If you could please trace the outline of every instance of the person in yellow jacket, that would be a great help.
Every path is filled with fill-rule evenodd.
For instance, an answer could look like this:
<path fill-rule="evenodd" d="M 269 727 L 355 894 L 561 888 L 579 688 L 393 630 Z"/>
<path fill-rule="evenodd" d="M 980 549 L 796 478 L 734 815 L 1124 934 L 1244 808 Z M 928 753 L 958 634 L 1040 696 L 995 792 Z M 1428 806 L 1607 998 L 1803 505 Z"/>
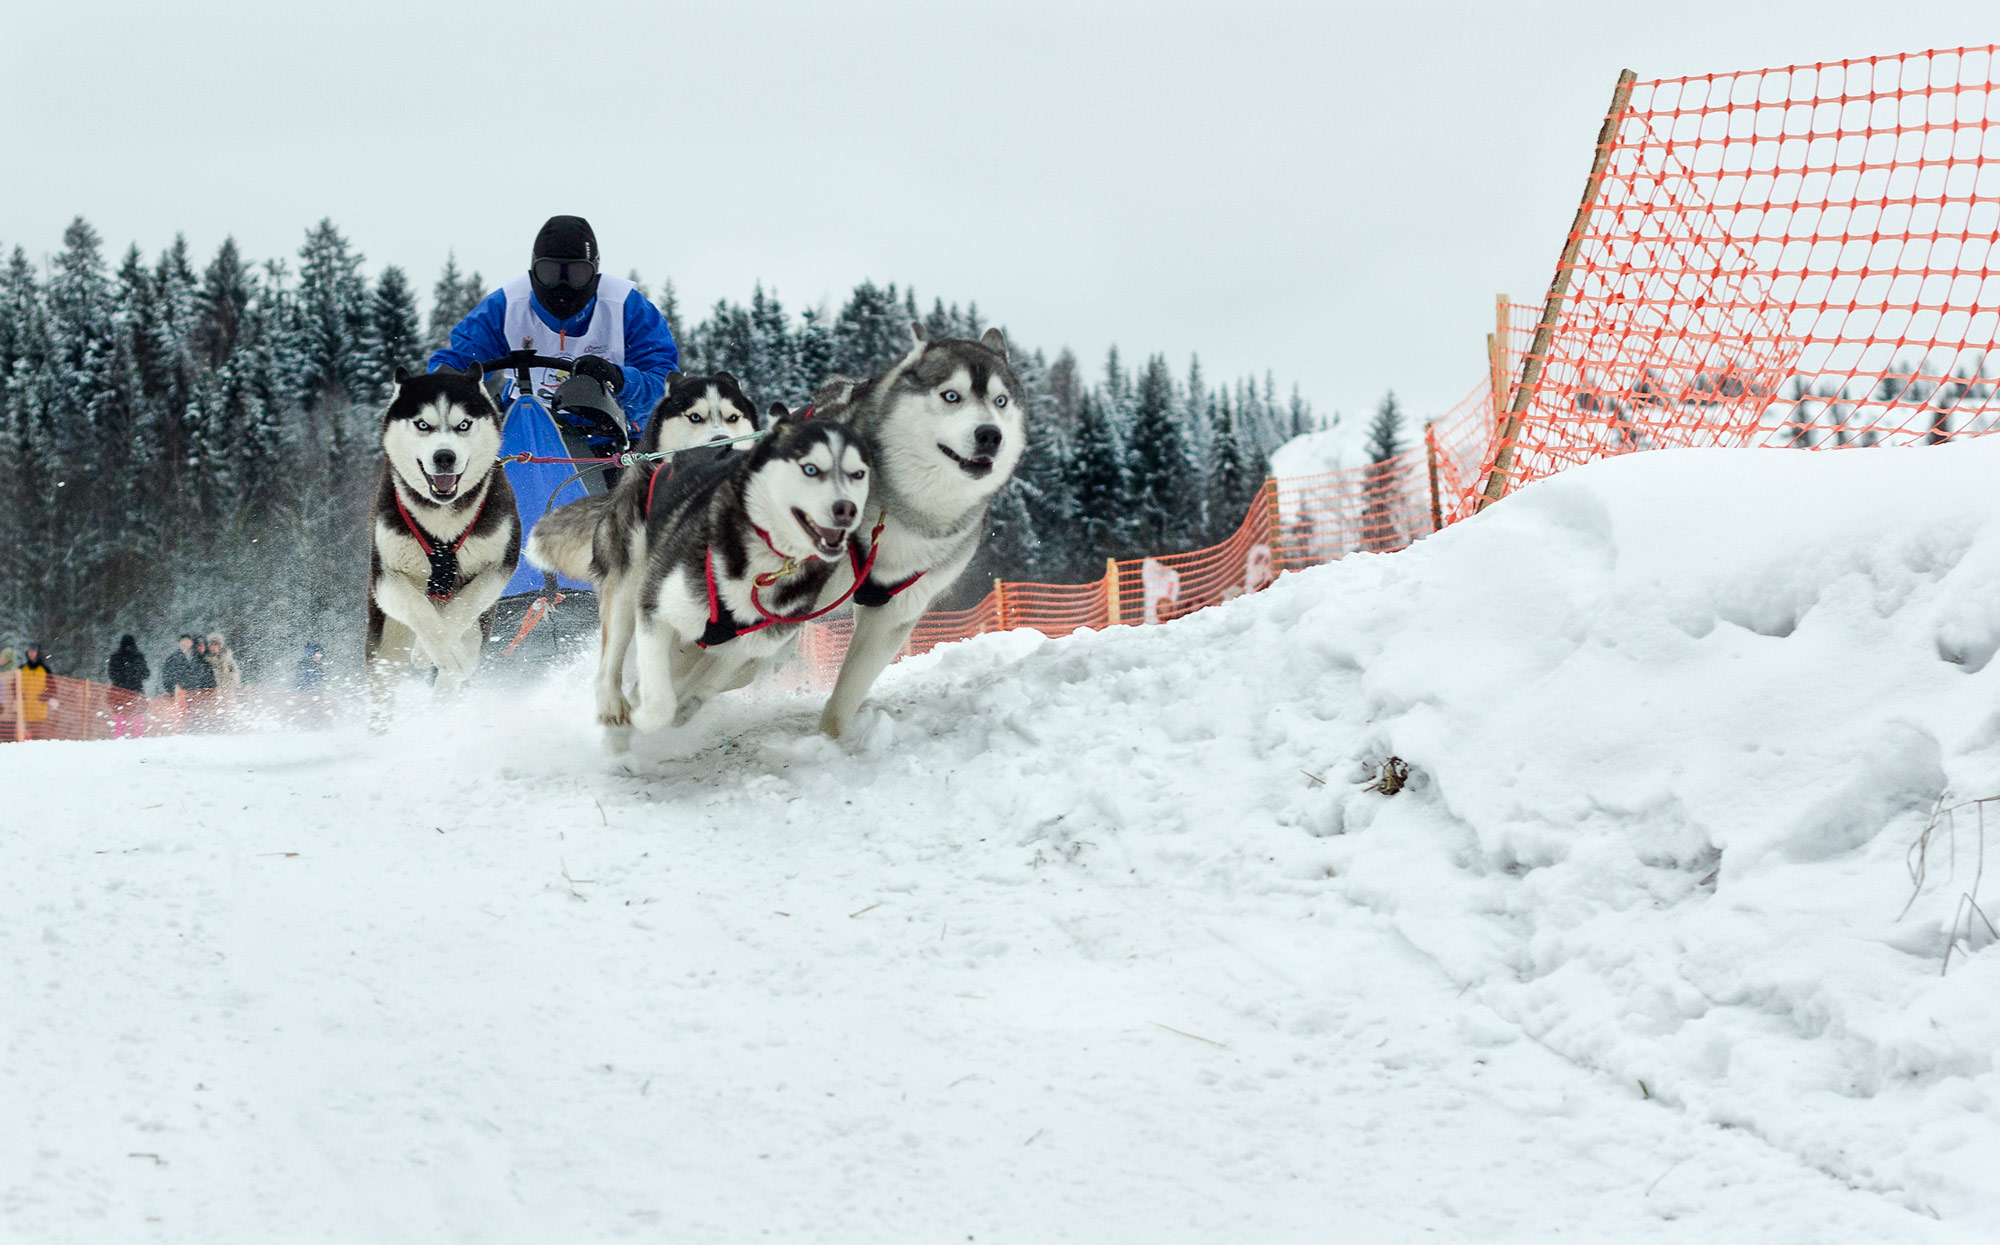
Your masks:
<path fill-rule="evenodd" d="M 37 644 L 26 645 L 26 653 L 18 672 L 19 703 L 17 709 L 18 721 L 26 725 L 28 738 L 40 737 L 48 715 L 50 690 L 48 683 L 50 673 Z"/>

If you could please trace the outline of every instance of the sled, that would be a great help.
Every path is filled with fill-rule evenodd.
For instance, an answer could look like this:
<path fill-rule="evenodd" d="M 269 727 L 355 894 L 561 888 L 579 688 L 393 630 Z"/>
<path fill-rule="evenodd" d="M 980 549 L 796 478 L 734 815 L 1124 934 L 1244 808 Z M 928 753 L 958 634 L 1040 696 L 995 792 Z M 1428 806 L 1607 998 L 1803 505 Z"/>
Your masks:
<path fill-rule="evenodd" d="M 543 368 L 568 373 L 574 360 L 520 351 L 480 365 L 489 378 L 506 377 L 498 395 L 503 411 L 500 457 L 517 501 L 523 548 L 535 524 L 556 506 L 605 490 L 616 474 L 609 457 L 629 448 L 629 433 L 623 411 L 598 381 L 568 374 L 544 402 L 531 385 L 531 369 Z M 552 660 L 574 645 L 594 639 L 597 628 L 596 599 L 588 584 L 534 568 L 523 557 L 497 605 L 487 660 L 507 658 L 540 662 Z M 563 410 L 607 419 L 619 432 L 609 451 L 591 447 L 584 432 L 557 416 Z"/>

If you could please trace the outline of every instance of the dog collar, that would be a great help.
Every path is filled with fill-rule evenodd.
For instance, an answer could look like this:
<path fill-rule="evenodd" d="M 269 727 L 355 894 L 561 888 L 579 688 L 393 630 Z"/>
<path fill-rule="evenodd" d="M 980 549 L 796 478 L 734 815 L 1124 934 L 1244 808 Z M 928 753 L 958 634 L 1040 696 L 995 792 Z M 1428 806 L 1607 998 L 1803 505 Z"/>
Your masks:
<path fill-rule="evenodd" d="M 408 529 L 424 551 L 429 562 L 429 573 L 426 584 L 426 596 L 433 601 L 449 601 L 456 595 L 459 566 L 458 555 L 482 513 L 491 489 L 483 491 L 477 507 L 456 540 L 448 543 L 431 535 L 418 524 L 402 500 L 400 487 L 392 480 L 392 493 L 399 513 Z"/>

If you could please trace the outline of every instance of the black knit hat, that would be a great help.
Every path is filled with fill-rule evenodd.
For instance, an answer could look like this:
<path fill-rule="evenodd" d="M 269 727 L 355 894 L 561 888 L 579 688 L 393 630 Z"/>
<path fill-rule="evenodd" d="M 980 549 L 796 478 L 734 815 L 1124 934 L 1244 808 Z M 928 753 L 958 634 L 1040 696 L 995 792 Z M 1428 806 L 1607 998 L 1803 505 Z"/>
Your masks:
<path fill-rule="evenodd" d="M 596 238 L 590 225 L 582 216 L 558 215 L 550 218 L 537 234 L 531 259 L 550 258 L 562 260 L 587 260 L 593 263 L 598 262 L 599 256 Z"/>

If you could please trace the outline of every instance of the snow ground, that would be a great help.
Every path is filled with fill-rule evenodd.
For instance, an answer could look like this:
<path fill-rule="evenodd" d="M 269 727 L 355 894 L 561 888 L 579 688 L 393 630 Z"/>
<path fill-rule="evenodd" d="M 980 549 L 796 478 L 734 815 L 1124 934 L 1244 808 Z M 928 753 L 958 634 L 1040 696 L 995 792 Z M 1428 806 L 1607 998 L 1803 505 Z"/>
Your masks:
<path fill-rule="evenodd" d="M 1011 633 L 951 646 L 892 670 L 850 741 L 814 737 L 814 696 L 726 697 L 685 733 L 621 763 L 596 747 L 584 671 L 409 713 L 387 739 L 344 733 L 0 747 L 0 789 L 14 793 L 1 843 L 0 1237 L 28 1241 L 1074 1240 L 1079 1241 L 1979 1241 L 2000 1235 L 1999 957 L 1975 940 L 1939 970 L 1973 847 L 1965 833 L 1910 912 L 1904 854 L 1937 797 L 2000 793 L 2000 536 L 1992 522 L 1995 443 L 1845 454 L 1659 452 L 1565 474 L 1402 554 L 1354 557 L 1172 624 L 1051 640 Z M 1362 787 L 1389 754 L 1411 763 L 1411 785 L 1392 797 Z"/>

